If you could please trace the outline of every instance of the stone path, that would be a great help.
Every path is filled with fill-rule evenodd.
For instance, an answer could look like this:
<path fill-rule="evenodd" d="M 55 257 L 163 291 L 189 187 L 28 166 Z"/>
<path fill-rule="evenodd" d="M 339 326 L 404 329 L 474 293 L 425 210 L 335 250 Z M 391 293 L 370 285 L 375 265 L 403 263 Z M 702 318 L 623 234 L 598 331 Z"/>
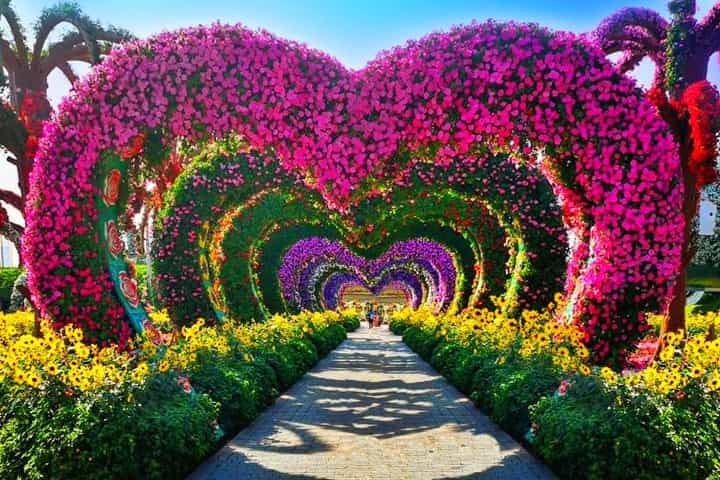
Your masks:
<path fill-rule="evenodd" d="M 537 479 L 554 478 L 546 468 L 474 407 L 472 403 L 385 328 L 368 329 L 364 324 L 265 412 L 190 476 L 191 480 L 318 479 Z"/>

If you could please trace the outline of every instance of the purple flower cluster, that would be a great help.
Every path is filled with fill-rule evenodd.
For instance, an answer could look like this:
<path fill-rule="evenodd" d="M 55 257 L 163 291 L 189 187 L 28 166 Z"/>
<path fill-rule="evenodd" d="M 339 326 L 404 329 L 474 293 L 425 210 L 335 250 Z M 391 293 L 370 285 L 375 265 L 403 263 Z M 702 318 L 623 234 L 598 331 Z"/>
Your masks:
<path fill-rule="evenodd" d="M 458 275 L 454 257 L 448 250 L 437 242 L 420 238 L 394 243 L 384 254 L 373 260 L 367 260 L 354 254 L 340 242 L 321 237 L 311 237 L 297 242 L 286 251 L 278 275 L 282 295 L 288 307 L 293 310 L 333 308 L 337 305 L 339 292 L 349 284 L 363 286 L 376 294 L 392 283 L 402 283 L 413 305 L 427 304 L 438 310 L 447 308 L 456 300 Z"/>

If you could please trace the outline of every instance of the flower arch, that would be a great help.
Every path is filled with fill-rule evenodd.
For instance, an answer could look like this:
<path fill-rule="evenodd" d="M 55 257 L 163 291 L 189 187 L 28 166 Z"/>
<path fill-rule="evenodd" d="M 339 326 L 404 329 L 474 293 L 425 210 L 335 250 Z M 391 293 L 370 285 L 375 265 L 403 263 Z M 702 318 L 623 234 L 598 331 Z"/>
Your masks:
<path fill-rule="evenodd" d="M 572 34 L 554 33 L 533 25 L 488 22 L 457 27 L 446 33 L 436 33 L 383 54 L 363 69 L 352 73 L 326 55 L 268 34 L 225 24 L 179 30 L 118 47 L 75 88 L 46 128 L 32 176 L 24 250 L 29 267 L 28 282 L 38 305 L 59 324 L 71 322 L 82 325 L 90 341 L 123 343 L 145 320 L 125 264 L 112 250 L 112 220 L 122 199 L 129 172 L 151 167 L 143 157 L 149 139 L 160 138 L 167 146 L 180 138 L 199 143 L 233 132 L 261 151 L 272 150 L 285 170 L 302 172 L 307 184 L 323 193 L 333 207 L 347 206 L 352 190 L 368 192 L 379 182 L 392 181 L 404 167 L 403 158 L 424 158 L 446 166 L 480 146 L 538 164 L 563 202 L 566 224 L 584 228 L 579 241 L 588 254 L 578 261 L 568 293 L 571 300 L 568 315 L 583 326 L 596 361 L 619 362 L 643 326 L 643 311 L 662 308 L 679 258 L 681 185 L 677 185 L 678 159 L 671 135 L 633 81 L 621 75 L 596 49 Z"/>
<path fill-rule="evenodd" d="M 357 254 L 373 257 L 381 254 L 395 242 L 425 235 L 453 250 L 462 269 L 454 307 L 487 304 L 491 295 L 502 295 L 507 288 L 506 299 L 534 309 L 545 306 L 561 288 L 565 270 L 566 234 L 551 188 L 536 171 L 517 165 L 504 155 L 474 161 L 475 169 L 461 182 L 444 180 L 433 175 L 433 165 L 415 165 L 389 189 L 354 203 L 346 212 L 329 211 L 319 195 L 297 185 L 297 179 L 279 172 L 274 158 L 251 151 L 235 153 L 241 147 L 234 141 L 220 141 L 196 157 L 171 188 L 154 239 L 156 288 L 176 323 L 192 322 L 197 316 L 209 317 L 262 318 L 287 307 L 276 293 L 280 253 L 305 236 L 327 236 L 342 240 Z M 288 227 L 303 225 L 317 229 L 312 233 L 299 231 L 300 235 L 287 235 Z"/>

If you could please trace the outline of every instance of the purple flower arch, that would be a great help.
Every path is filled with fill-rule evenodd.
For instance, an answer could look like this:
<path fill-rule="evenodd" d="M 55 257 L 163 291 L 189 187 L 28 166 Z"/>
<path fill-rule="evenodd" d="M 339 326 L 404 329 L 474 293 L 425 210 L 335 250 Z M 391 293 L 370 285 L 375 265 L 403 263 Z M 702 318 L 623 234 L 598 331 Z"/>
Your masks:
<path fill-rule="evenodd" d="M 567 224 L 583 229 L 580 239 L 589 254 L 580 262 L 569 290 L 569 317 L 583 326 L 596 361 L 622 362 L 626 349 L 644 328 L 643 311 L 663 308 L 679 259 L 683 220 L 679 210 L 682 187 L 676 180 L 680 168 L 675 146 L 666 126 L 632 80 L 619 74 L 599 50 L 572 34 L 551 32 L 533 25 L 488 22 L 452 28 L 449 32 L 432 34 L 383 54 L 359 71 L 349 71 L 326 55 L 266 33 L 222 25 L 184 29 L 119 46 L 75 86 L 46 127 L 31 178 L 23 252 L 28 264 L 28 280 L 35 302 L 60 325 L 72 322 L 83 327 L 90 341 L 124 343 L 130 335 L 128 315 L 136 329 L 142 328 L 145 313 L 127 306 L 135 300 L 132 280 L 121 261 L 111 266 L 105 235 L 113 226 L 99 217 L 103 195 L 127 186 L 127 172 L 150 167 L 142 162 L 142 143 L 159 135 L 167 145 L 181 139 L 199 142 L 234 131 L 258 149 L 272 149 L 285 168 L 304 172 L 309 186 L 322 190 L 332 205 L 344 205 L 356 187 L 371 188 L 373 178 L 391 178 L 401 165 L 396 154 L 405 150 L 447 164 L 481 144 L 493 151 L 514 153 L 531 162 L 541 152 L 540 166 L 563 201 Z M 110 194 L 111 214 L 116 214 L 118 197 Z M 107 171 L 112 162 L 123 167 Z"/>
<path fill-rule="evenodd" d="M 361 284 L 372 291 L 378 292 L 378 286 L 387 283 L 389 275 L 398 270 L 414 274 L 425 286 L 420 300 L 438 310 L 446 309 L 458 301 L 456 260 L 450 252 L 437 242 L 421 238 L 397 242 L 391 245 L 382 255 L 372 260 L 366 260 L 353 253 L 339 241 L 319 237 L 312 237 L 298 241 L 285 252 L 278 276 L 281 292 L 288 308 L 292 310 L 317 309 L 322 307 L 323 285 L 337 271 L 352 273 Z"/>

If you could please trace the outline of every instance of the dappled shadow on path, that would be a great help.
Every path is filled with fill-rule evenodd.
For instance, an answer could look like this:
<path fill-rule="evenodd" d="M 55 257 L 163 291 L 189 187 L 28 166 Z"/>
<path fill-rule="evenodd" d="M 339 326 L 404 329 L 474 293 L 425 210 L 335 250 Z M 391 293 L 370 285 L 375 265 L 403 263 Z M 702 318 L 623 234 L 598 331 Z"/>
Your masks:
<path fill-rule="evenodd" d="M 337 351 L 333 352 L 291 389 L 272 407 L 236 437 L 190 478 L 196 479 L 225 478 L 261 479 L 388 478 L 444 478 L 448 479 L 493 478 L 545 478 L 534 475 L 528 453 L 475 408 L 472 403 L 385 329 L 364 329 L 353 334 Z"/>
<path fill-rule="evenodd" d="M 275 452 L 306 453 L 334 449 L 312 433 L 320 429 L 385 439 L 416 433 L 445 426 L 448 431 L 476 430 L 476 434 L 487 433 L 488 422 L 477 423 L 480 418 L 468 400 L 458 396 L 454 388 L 441 379 L 400 343 L 387 343 L 386 335 L 362 337 L 350 340 L 341 351 L 334 352 L 328 362 L 308 375 L 299 387 L 291 389 L 283 400 L 283 408 L 273 412 L 273 424 L 261 433 L 267 441 L 253 447 Z M 297 441 L 287 444 L 272 442 L 272 435 L 281 430 L 294 433 Z"/>

